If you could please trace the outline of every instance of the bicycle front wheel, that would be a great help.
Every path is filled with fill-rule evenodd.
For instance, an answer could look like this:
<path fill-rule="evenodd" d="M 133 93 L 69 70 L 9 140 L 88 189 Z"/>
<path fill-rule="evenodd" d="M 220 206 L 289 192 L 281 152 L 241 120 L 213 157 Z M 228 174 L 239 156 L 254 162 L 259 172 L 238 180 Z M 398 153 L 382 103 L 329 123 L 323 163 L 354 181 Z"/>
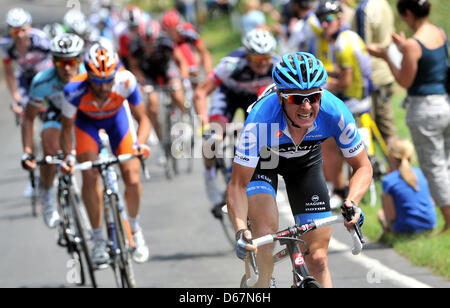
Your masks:
<path fill-rule="evenodd" d="M 127 231 L 124 220 L 123 216 L 118 207 L 118 196 L 114 195 L 111 199 L 111 209 L 113 213 L 113 217 L 116 228 L 115 229 L 116 235 L 117 247 L 119 251 L 119 258 L 118 262 L 121 279 L 121 286 L 124 288 L 136 288 L 136 284 L 134 272 L 132 264 L 131 250 L 129 237 L 131 236 Z"/>
<path fill-rule="evenodd" d="M 91 257 L 91 253 L 88 244 L 88 239 L 89 239 L 87 231 L 87 224 L 88 222 L 83 219 L 80 208 L 80 203 L 78 203 L 76 198 L 73 192 L 69 191 L 68 200 L 70 205 L 72 209 L 73 218 L 77 232 L 77 236 L 79 239 L 79 244 L 84 255 L 86 260 L 87 268 L 93 287 L 97 289 L 97 285 L 95 275 L 95 268 L 92 261 Z"/>

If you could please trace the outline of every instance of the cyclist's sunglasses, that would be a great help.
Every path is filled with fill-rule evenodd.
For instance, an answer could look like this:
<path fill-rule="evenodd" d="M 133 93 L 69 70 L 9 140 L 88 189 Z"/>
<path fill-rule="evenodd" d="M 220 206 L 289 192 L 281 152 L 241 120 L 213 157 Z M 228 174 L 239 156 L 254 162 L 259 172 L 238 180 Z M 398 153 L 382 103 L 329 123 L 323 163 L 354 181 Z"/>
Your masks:
<path fill-rule="evenodd" d="M 315 92 L 306 94 L 300 93 L 290 93 L 288 94 L 284 93 L 280 93 L 281 97 L 285 99 L 290 103 L 297 105 L 301 105 L 305 102 L 309 102 L 311 104 L 318 103 L 320 100 L 323 92 L 324 91 L 320 90 Z"/>
<path fill-rule="evenodd" d="M 258 62 L 269 61 L 273 58 L 272 57 L 271 55 L 265 55 L 249 54 L 249 60 L 252 62 Z"/>
<path fill-rule="evenodd" d="M 16 36 L 17 35 L 28 30 L 28 27 L 22 27 L 18 28 L 10 28 L 9 31 L 10 35 Z"/>
<path fill-rule="evenodd" d="M 79 65 L 80 62 L 79 59 L 54 59 L 53 61 L 55 66 L 58 67 L 64 67 L 67 65 L 71 66 L 71 67 Z"/>
<path fill-rule="evenodd" d="M 321 24 L 322 23 L 324 22 L 329 23 L 335 19 L 339 18 L 337 14 L 329 14 L 327 15 L 326 15 L 318 17 L 318 18 Z"/>
<path fill-rule="evenodd" d="M 97 85 L 108 84 L 110 84 L 113 80 L 114 82 L 114 76 L 109 78 L 99 78 L 90 76 L 89 79 L 91 81 Z"/>

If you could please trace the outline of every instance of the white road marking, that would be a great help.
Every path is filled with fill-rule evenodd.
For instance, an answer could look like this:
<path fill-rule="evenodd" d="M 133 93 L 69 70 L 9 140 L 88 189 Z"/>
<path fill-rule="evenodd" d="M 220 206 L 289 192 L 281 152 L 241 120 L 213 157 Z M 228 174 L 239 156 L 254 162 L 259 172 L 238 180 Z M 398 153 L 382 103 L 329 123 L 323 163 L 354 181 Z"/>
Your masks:
<path fill-rule="evenodd" d="M 430 288 L 432 287 L 419 281 L 413 278 L 400 273 L 384 265 L 378 260 L 367 256 L 363 252 L 359 255 L 355 256 L 351 254 L 351 248 L 347 245 L 333 238 L 332 238 L 330 242 L 329 249 L 334 250 L 342 251 L 344 256 L 353 262 L 358 264 L 369 270 L 366 276 L 368 283 L 381 283 L 386 280 L 388 280 L 394 284 L 400 287 L 417 288 Z"/>

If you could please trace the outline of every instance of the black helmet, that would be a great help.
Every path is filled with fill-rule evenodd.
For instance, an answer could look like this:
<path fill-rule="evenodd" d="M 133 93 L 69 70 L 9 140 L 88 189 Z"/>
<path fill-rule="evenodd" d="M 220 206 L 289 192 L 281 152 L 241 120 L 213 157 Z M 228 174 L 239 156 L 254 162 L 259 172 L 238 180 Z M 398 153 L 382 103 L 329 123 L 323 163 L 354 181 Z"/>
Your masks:
<path fill-rule="evenodd" d="M 316 9 L 315 13 L 319 19 L 330 14 L 336 14 L 342 12 L 342 8 L 341 3 L 339 0 L 320 0 L 317 8 Z"/>
<path fill-rule="evenodd" d="M 315 0 L 291 0 L 292 5 L 293 4 L 297 4 L 301 9 L 309 9 L 314 4 Z"/>

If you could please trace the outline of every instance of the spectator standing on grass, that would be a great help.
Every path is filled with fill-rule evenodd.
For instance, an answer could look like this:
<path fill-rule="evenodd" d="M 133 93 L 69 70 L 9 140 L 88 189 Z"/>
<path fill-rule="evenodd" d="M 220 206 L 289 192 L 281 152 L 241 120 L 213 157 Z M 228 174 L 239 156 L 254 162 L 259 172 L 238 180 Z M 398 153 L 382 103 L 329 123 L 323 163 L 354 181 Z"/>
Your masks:
<path fill-rule="evenodd" d="M 393 170 L 389 174 L 385 176 L 382 182 L 383 192 L 383 209 L 379 210 L 378 215 L 379 220 L 383 227 L 384 233 L 392 231 L 406 233 L 418 233 L 433 229 L 436 225 L 436 214 L 428 186 L 428 182 L 420 169 L 411 166 L 411 162 L 414 152 L 413 144 L 408 139 L 393 139 L 389 145 L 389 160 Z"/>
<path fill-rule="evenodd" d="M 401 67 L 397 68 L 389 57 L 386 49 L 377 43 L 366 47 L 371 55 L 384 59 L 388 64 L 397 82 L 403 87 L 407 89 L 407 97 L 405 101 L 407 106 L 406 123 L 410 130 L 419 160 L 420 166 L 428 180 L 431 194 L 436 204 L 440 209 L 443 215 L 445 223 L 443 231 L 450 229 L 450 168 L 450 104 L 446 89 L 446 81 L 448 57 L 447 52 L 447 38 L 445 32 L 428 21 L 431 5 L 428 0 L 398 0 L 397 5 L 398 12 L 410 29 L 414 31 L 413 37 L 406 39 L 404 34 L 392 34 L 395 44 L 403 55 Z"/>
<path fill-rule="evenodd" d="M 394 17 L 392 9 L 387 0 L 360 0 L 358 5 L 352 27 L 360 36 L 366 44 L 371 44 L 376 43 L 387 49 L 392 42 L 392 32 L 394 32 Z M 394 115 L 391 100 L 393 92 L 393 88 L 395 80 L 386 62 L 379 58 L 371 57 L 371 61 L 372 73 L 371 77 L 374 85 L 374 90 L 372 93 L 372 111 L 373 117 L 386 143 L 389 143 L 391 139 L 395 137 L 397 133 L 394 121 Z"/>

